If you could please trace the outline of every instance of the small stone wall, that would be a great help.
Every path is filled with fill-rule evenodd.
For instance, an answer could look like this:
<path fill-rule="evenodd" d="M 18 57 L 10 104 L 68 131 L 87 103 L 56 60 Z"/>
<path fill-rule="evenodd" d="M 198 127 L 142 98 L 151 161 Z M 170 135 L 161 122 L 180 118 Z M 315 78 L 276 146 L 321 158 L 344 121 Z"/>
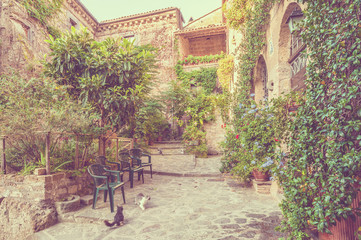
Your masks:
<path fill-rule="evenodd" d="M 0 227 L 3 231 L 0 231 L 0 240 L 5 239 L 24 239 L 33 233 L 44 229 L 57 223 L 57 213 L 53 203 L 59 201 L 71 195 L 85 195 L 91 193 L 91 188 L 92 180 L 88 173 L 84 173 L 80 176 L 75 177 L 68 173 L 61 172 L 49 175 L 29 175 L 25 176 L 13 174 L 3 175 L 0 174 Z"/>
<path fill-rule="evenodd" d="M 49 175 L 29 175 L 25 176 L 12 174 L 1 176 L 0 185 L 0 197 L 10 197 L 26 199 L 34 201 L 40 201 L 44 200 L 57 201 L 62 199 L 72 194 L 77 194 L 81 193 L 86 194 L 90 192 L 89 187 L 92 180 L 88 174 L 83 174 L 82 176 L 74 177 L 69 173 L 62 172 Z"/>
<path fill-rule="evenodd" d="M 61 172 L 50 175 L 29 175 L 25 176 L 12 174 L 6 175 L 0 175 L 0 197 L 10 197 L 26 199 L 33 201 L 40 201 L 44 200 L 57 201 L 63 199 L 72 194 L 81 195 L 89 194 L 91 191 L 90 185 L 92 181 L 91 177 L 86 173 L 80 176 L 75 177 L 68 173 Z"/>

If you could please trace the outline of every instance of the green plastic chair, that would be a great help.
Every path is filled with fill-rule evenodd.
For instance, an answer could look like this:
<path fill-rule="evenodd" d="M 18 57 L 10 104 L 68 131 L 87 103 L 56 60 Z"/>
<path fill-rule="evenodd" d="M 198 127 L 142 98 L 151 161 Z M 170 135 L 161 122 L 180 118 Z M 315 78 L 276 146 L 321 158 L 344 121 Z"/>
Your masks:
<path fill-rule="evenodd" d="M 88 167 L 88 173 L 90 174 L 94 181 L 93 196 L 93 207 L 91 208 L 95 209 L 95 207 L 99 191 L 103 190 L 104 192 L 104 202 L 106 202 L 107 198 L 107 193 L 109 193 L 109 197 L 111 212 L 114 212 L 114 192 L 117 188 L 121 188 L 123 198 L 123 202 L 126 203 L 125 198 L 124 187 L 124 183 L 121 179 L 122 172 L 107 169 L 105 165 L 99 164 L 94 164 Z M 111 181 L 112 176 L 116 176 L 116 181 Z"/>
<path fill-rule="evenodd" d="M 152 179 L 152 169 L 151 156 L 147 154 L 146 154 L 141 150 L 143 149 L 135 148 L 129 150 L 129 154 L 131 157 L 132 158 L 138 161 L 140 160 L 141 162 L 141 157 L 144 156 L 146 156 L 148 158 L 148 162 L 142 162 L 142 167 L 150 167 L 150 171 L 151 177 Z"/>
<path fill-rule="evenodd" d="M 108 164 L 116 165 L 119 172 L 122 172 L 121 169 L 121 163 L 117 162 L 113 162 L 108 160 L 105 156 L 101 155 L 95 158 L 96 163 L 103 165 L 108 167 L 110 165 Z M 123 181 L 123 174 L 121 173 L 120 176 L 122 183 Z M 113 182 L 116 176 L 114 175 L 112 175 L 112 179 L 111 179 Z"/>
<path fill-rule="evenodd" d="M 130 187 L 133 188 L 133 183 L 134 173 L 138 173 L 138 182 L 140 179 L 140 177 L 142 177 L 142 181 L 144 184 L 144 169 L 142 165 L 141 160 L 137 159 L 135 159 L 135 160 L 130 157 L 129 152 L 121 152 L 119 153 L 119 157 L 121 164 L 121 171 L 125 171 L 129 172 L 129 175 Z"/>

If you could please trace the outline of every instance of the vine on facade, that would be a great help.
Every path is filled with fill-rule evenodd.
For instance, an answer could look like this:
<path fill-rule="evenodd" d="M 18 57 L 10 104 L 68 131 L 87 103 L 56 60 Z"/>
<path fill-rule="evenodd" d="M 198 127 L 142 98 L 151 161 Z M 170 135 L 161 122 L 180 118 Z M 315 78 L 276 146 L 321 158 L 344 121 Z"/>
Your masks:
<path fill-rule="evenodd" d="M 294 120 L 295 124 L 291 125 L 290 153 L 287 165 L 280 173 L 280 178 L 284 193 L 284 199 L 280 205 L 284 216 L 283 230 L 291 233 L 290 238 L 307 239 L 306 229 L 314 229 L 319 232 L 331 233 L 329 228 L 337 224 L 341 218 L 352 218 L 359 217 L 360 209 L 353 207 L 352 203 L 360 190 L 361 178 L 361 166 L 360 162 L 361 148 L 361 75 L 360 64 L 361 60 L 360 19 L 361 1 L 323 1 L 313 0 L 307 2 L 307 9 L 301 35 L 307 46 L 307 74 L 305 98 L 304 104 L 300 107 Z M 354 233 L 357 229 L 350 235 L 344 239 L 354 239 Z"/>
<path fill-rule="evenodd" d="M 188 72 L 184 71 L 181 60 L 175 67 L 177 77 L 177 81 L 173 82 L 169 91 L 166 96 L 167 100 L 172 101 L 172 112 L 174 117 L 177 121 L 178 125 L 182 126 L 186 123 L 181 119 L 185 116 L 188 117 L 182 137 L 188 152 L 196 154 L 196 156 L 201 157 L 207 156 L 208 148 L 206 142 L 206 134 L 204 128 L 204 124 L 213 120 L 217 97 L 214 93 L 217 81 L 217 68 L 201 68 L 201 69 Z"/>
<path fill-rule="evenodd" d="M 16 0 L 25 7 L 27 11 L 30 16 L 36 19 L 47 29 L 48 33 L 54 37 L 60 37 L 60 31 L 48 23 L 48 20 L 58 12 L 62 6 L 63 0 Z"/>
<path fill-rule="evenodd" d="M 265 35 L 264 26 L 267 24 L 269 16 L 269 10 L 277 0 L 263 0 L 257 1 L 235 0 L 230 8 L 226 9 L 226 15 L 230 25 L 241 32 L 243 36 L 243 40 L 238 48 L 236 57 L 239 63 L 237 67 L 238 77 L 236 90 L 238 98 L 237 101 L 238 103 L 246 101 L 249 99 L 249 95 L 251 88 L 251 83 L 253 74 L 253 70 L 260 53 L 265 44 Z"/>

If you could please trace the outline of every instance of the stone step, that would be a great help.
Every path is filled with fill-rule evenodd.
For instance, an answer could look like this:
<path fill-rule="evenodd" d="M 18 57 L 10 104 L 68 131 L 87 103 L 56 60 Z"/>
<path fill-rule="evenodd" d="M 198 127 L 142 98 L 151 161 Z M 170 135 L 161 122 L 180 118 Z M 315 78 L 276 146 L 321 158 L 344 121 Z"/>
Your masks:
<path fill-rule="evenodd" d="M 253 180 L 253 186 L 255 189 L 257 193 L 266 194 L 271 194 L 271 189 L 272 181 L 257 181 Z"/>
<path fill-rule="evenodd" d="M 155 142 L 153 145 L 149 146 L 149 152 L 152 154 L 157 155 L 155 154 L 172 155 L 181 155 L 185 154 L 185 148 L 184 144 L 180 141 L 165 141 L 161 142 Z"/>
<path fill-rule="evenodd" d="M 150 148 L 149 150 L 151 155 L 182 155 L 186 154 L 184 148 L 154 148 Z"/>
<path fill-rule="evenodd" d="M 154 144 L 149 146 L 149 148 L 153 148 L 158 149 L 156 148 L 172 149 L 184 148 L 184 144 L 180 142 L 178 143 L 154 143 Z"/>

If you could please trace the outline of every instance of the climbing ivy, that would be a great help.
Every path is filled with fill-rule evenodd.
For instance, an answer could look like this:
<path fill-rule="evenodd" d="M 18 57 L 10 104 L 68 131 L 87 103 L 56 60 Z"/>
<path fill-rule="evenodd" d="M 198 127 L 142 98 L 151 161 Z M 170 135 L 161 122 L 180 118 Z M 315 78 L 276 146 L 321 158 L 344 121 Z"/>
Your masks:
<path fill-rule="evenodd" d="M 206 134 L 204 128 L 204 123 L 214 120 L 214 114 L 217 98 L 216 94 L 213 93 L 216 87 L 217 77 L 217 68 L 203 68 L 189 72 L 185 72 L 183 68 L 182 62 L 178 62 L 179 63 L 174 67 L 177 75 L 177 80 L 172 83 L 170 88 L 165 97 L 165 101 L 172 101 L 172 114 L 180 126 L 183 126 L 184 122 L 180 119 L 184 116 L 188 116 L 189 118 L 182 137 L 188 152 L 193 153 L 197 156 L 203 157 L 207 156 L 208 149 L 206 142 Z"/>
<path fill-rule="evenodd" d="M 229 22 L 230 26 L 242 32 L 243 39 L 237 50 L 237 56 L 238 64 L 237 68 L 238 74 L 236 94 L 238 96 L 237 103 L 248 101 L 251 87 L 251 82 L 255 65 L 261 51 L 265 44 L 265 35 L 264 26 L 267 22 L 269 17 L 269 11 L 272 6 L 277 0 L 261 0 L 257 1 L 243 0 L 235 0 L 228 9 L 225 4 L 224 8 L 226 12 L 226 16 Z M 234 107 L 238 107 L 236 103 Z"/>
<path fill-rule="evenodd" d="M 361 213 L 360 209 L 352 208 L 351 203 L 360 189 L 361 179 L 361 70 L 360 66 L 361 56 L 361 0 L 338 0 L 330 1 L 308 0 L 303 28 L 301 35 L 307 46 L 307 74 L 305 98 L 305 103 L 299 109 L 291 128 L 290 155 L 285 168 L 280 171 L 281 184 L 284 190 L 284 199 L 280 205 L 284 216 L 283 231 L 291 232 L 290 238 L 305 239 L 309 237 L 306 230 L 311 228 L 321 232 L 331 233 L 328 228 L 334 225 L 342 218 L 353 217 Z M 354 238 L 353 234 L 344 239 L 350 239 Z"/>
<path fill-rule="evenodd" d="M 50 34 L 54 37 L 60 37 L 60 31 L 54 27 L 49 24 L 48 21 L 52 16 L 59 11 L 61 6 L 62 6 L 63 0 L 16 0 L 25 7 L 29 15 L 34 18 L 38 20 L 47 30 L 49 34 Z"/>
<path fill-rule="evenodd" d="M 230 87 L 230 84 L 233 77 L 234 63 L 234 57 L 231 55 L 227 55 L 226 57 L 220 60 L 219 61 L 219 66 L 217 70 L 217 75 L 219 79 L 219 81 L 222 87 L 222 89 L 227 89 L 227 91 Z"/>
<path fill-rule="evenodd" d="M 202 87 L 207 94 L 208 94 L 212 93 L 216 86 L 217 80 L 217 69 L 216 67 L 206 68 L 202 68 L 198 70 L 194 70 L 189 72 L 186 72 L 181 64 L 177 64 L 175 68 L 178 79 L 184 83 L 184 84 L 188 84 L 190 86 L 197 86 Z"/>
<path fill-rule="evenodd" d="M 259 103 L 255 103 L 253 99 L 254 96 L 250 94 L 253 71 L 260 53 L 265 44 L 265 33 L 264 26 L 267 22 L 269 17 L 269 10 L 277 0 L 261 0 L 257 1 L 243 0 L 234 0 L 230 6 L 226 4 L 223 6 L 229 25 L 242 33 L 243 39 L 236 52 L 237 66 L 235 66 L 238 79 L 236 79 L 233 94 L 227 97 L 228 105 L 231 106 L 233 117 L 231 123 L 227 125 L 226 139 L 223 143 L 223 147 L 225 154 L 223 160 L 226 168 L 235 159 L 234 154 L 239 152 L 239 155 L 245 156 L 245 151 L 250 150 L 240 146 L 241 139 L 245 139 L 250 142 L 243 142 L 243 146 L 253 146 L 254 142 L 252 137 L 245 137 L 247 132 L 253 132 L 256 124 L 261 130 L 265 122 L 261 121 L 260 115 L 253 111 L 257 105 L 257 109 L 263 109 L 268 104 L 266 99 Z M 242 168 L 242 171 L 233 171 L 239 176 L 245 178 L 247 174 L 240 173 L 246 168 L 237 156 L 236 163 L 230 167 L 235 168 Z M 267 129 L 276 129 L 275 132 L 281 132 L 280 128 L 274 126 L 280 121 L 270 121 Z M 272 144 L 271 148 L 267 150 L 269 156 L 275 154 L 276 144 Z M 275 134 L 269 134 L 271 135 L 262 142 L 270 142 L 274 141 Z M 249 115 L 254 117 L 254 124 L 249 124 L 252 117 L 246 118 Z M 280 104 L 275 110 L 282 107 Z M 250 173 L 249 169 L 243 172 Z M 273 117 L 274 114 L 268 113 Z M 226 116 L 223 118 L 229 120 Z M 259 160 L 264 162 L 264 159 Z"/>

